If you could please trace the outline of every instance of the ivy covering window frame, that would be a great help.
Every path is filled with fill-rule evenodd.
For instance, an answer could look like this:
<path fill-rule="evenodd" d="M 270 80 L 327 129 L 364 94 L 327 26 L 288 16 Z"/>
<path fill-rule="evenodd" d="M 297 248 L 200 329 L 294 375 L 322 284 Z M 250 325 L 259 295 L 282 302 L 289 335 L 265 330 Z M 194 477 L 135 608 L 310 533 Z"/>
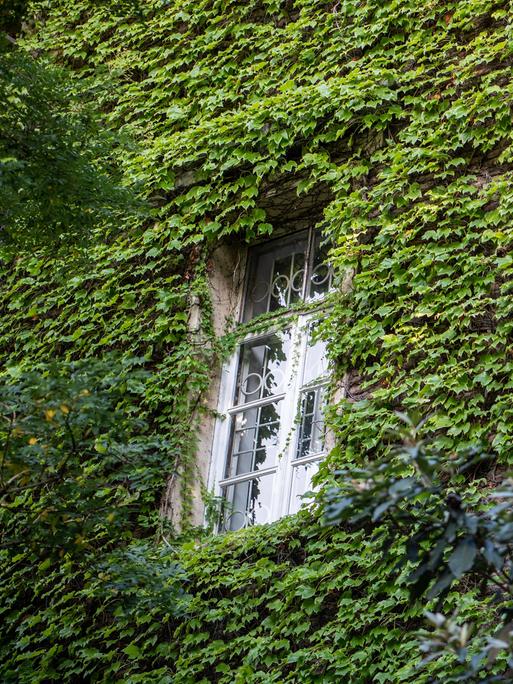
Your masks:
<path fill-rule="evenodd" d="M 328 381 L 328 371 L 325 344 L 315 338 L 313 329 L 318 311 L 309 307 L 303 311 L 293 306 L 322 300 L 332 285 L 332 272 L 321 244 L 321 236 L 312 228 L 250 248 L 241 319 L 245 324 L 263 313 L 276 312 L 267 331 L 247 335 L 223 369 L 218 409 L 220 417 L 215 427 L 209 487 L 222 502 L 218 531 L 236 530 L 247 526 L 270 522 L 300 509 L 302 495 L 311 489 L 311 481 L 325 452 L 325 427 L 322 415 Z"/>

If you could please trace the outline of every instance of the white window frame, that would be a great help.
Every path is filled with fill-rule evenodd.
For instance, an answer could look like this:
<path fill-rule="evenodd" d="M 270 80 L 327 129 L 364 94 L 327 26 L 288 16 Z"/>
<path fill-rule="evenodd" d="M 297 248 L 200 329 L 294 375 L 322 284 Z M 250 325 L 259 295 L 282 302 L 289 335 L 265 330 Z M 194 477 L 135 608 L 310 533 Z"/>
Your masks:
<path fill-rule="evenodd" d="M 319 464 L 326 454 L 326 437 L 321 451 L 296 459 L 299 440 L 301 393 L 311 390 L 327 390 L 329 383 L 329 374 L 328 370 L 308 384 L 303 383 L 307 353 L 309 329 L 323 307 L 323 299 L 314 310 L 310 305 L 304 313 L 300 309 L 293 312 L 286 308 L 275 313 L 281 324 L 279 328 L 272 325 L 264 331 L 250 334 L 239 340 L 236 350 L 222 369 L 217 413 L 212 446 L 212 455 L 207 489 L 221 500 L 224 487 L 262 477 L 273 477 L 271 503 L 268 518 L 261 522 L 271 522 L 299 510 L 299 502 L 293 502 L 293 479 L 299 467 Z M 278 454 L 275 465 L 228 478 L 224 476 L 231 446 L 232 416 L 250 408 L 268 404 L 274 402 L 281 402 Z M 242 345 L 267 338 L 284 330 L 290 331 L 290 352 L 287 359 L 282 392 L 275 395 L 262 397 L 254 402 L 234 403 Z M 311 252 L 313 248 L 314 232 L 310 228 L 306 253 L 307 265 L 312 263 Z M 246 295 L 248 277 L 246 277 L 241 299 L 241 319 Z"/>

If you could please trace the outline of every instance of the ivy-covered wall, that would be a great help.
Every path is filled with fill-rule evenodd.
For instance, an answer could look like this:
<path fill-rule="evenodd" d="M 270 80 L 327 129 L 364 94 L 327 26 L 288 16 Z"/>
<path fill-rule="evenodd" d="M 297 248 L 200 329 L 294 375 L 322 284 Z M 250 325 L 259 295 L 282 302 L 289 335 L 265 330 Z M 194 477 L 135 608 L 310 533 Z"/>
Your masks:
<path fill-rule="evenodd" d="M 23 254 L 2 273 L 0 350 L 7 361 L 99 355 L 111 350 L 142 357 L 151 373 L 142 407 L 154 430 L 170 435 L 176 447 L 176 459 L 162 470 L 179 469 L 193 477 L 191 419 L 207 386 L 217 344 L 194 346 L 187 332 L 188 307 L 194 295 L 202 302 L 206 337 L 211 337 L 207 280 L 210 250 L 222 240 L 248 240 L 270 233 L 294 213 L 286 201 L 280 216 L 280 190 L 295 185 L 297 194 L 316 198 L 319 227 L 332 242 L 332 261 L 339 276 L 354 269 L 352 293 L 336 294 L 324 327 L 339 378 L 344 377 L 349 395 L 331 416 L 338 444 L 328 463 L 377 456 L 395 419 L 393 409 L 416 409 L 431 416 L 425 427 L 448 452 L 478 442 L 508 463 L 511 450 L 513 216 L 512 101 L 513 24 L 509 3 L 489 0 L 427 1 L 402 0 L 334 1 L 301 0 L 96 2 L 39 0 L 33 4 L 34 22 L 25 43 L 63 64 L 100 105 L 107 125 L 125 138 L 119 152 L 126 179 L 152 205 L 152 215 L 89 250 L 87 265 Z M 184 621 L 163 634 L 158 605 L 153 632 L 143 621 L 124 627 L 111 673 L 89 616 L 83 648 L 64 632 L 59 636 L 90 669 L 80 672 L 85 681 L 109 681 L 125 672 L 125 681 L 151 681 L 149 671 L 162 666 L 154 681 L 331 682 L 345 676 L 350 682 L 421 681 L 411 661 L 411 644 L 402 635 L 412 613 L 402 605 L 402 592 L 375 568 L 371 548 L 345 533 L 323 533 L 311 521 L 296 529 L 291 521 L 216 540 L 179 552 L 193 598 Z M 28 673 L 41 667 L 41 654 L 25 655 L 16 647 Z M 55 677 L 71 681 L 54 660 Z M 105 607 L 105 623 L 116 630 Z"/>
<path fill-rule="evenodd" d="M 448 446 L 482 440 L 499 453 L 508 454 L 509 429 L 511 297 L 510 290 L 511 157 L 511 19 L 507 3 L 480 0 L 421 4 L 403 0 L 389 3 L 337 2 L 161 3 L 109 3 L 38 2 L 32 44 L 52 55 L 86 82 L 105 113 L 107 123 L 135 142 L 122 152 L 126 174 L 154 204 L 155 219 L 137 239 L 124 233 L 111 245 L 96 248 L 93 270 L 55 286 L 55 264 L 20 259 L 5 287 L 2 349 L 14 354 L 77 353 L 124 347 L 146 355 L 159 368 L 159 380 L 148 398 L 161 416 L 170 404 L 168 386 L 181 387 L 176 355 L 184 336 L 188 295 L 193 291 L 204 298 L 202 272 L 209 246 L 234 233 L 245 239 L 274 230 L 265 211 L 271 207 L 271 193 L 296 178 L 298 193 L 312 192 L 326 197 L 322 228 L 334 243 L 333 259 L 337 271 L 355 268 L 353 296 L 339 299 L 326 327 L 339 368 L 356 370 L 373 393 L 373 399 L 346 406 L 339 423 L 340 445 L 359 455 L 376 446 L 392 407 L 411 404 L 434 413 L 430 426 Z"/>

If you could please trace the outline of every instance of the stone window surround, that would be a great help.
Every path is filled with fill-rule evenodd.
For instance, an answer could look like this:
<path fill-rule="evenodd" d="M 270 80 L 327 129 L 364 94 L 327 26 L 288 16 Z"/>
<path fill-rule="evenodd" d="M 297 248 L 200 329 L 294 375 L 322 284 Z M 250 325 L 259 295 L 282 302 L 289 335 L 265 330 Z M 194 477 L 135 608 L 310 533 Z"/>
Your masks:
<path fill-rule="evenodd" d="M 214 335 L 221 338 L 240 319 L 246 279 L 246 271 L 249 246 L 233 239 L 232 243 L 225 241 L 213 250 L 210 261 L 209 276 L 209 289 L 211 294 Z M 195 473 L 192 485 L 191 498 L 191 508 L 186 521 L 192 525 L 201 526 L 205 524 L 205 493 L 211 483 L 211 469 L 217 413 L 224 367 L 212 368 L 210 387 L 203 397 L 200 418 L 196 432 L 196 444 Z M 169 519 L 175 529 L 180 530 L 184 524 L 181 491 L 181 477 L 179 472 L 169 477 L 161 505 L 161 515 Z M 359 378 L 350 373 L 345 375 L 337 386 L 331 388 L 331 400 L 335 403 L 347 395 L 349 402 L 354 393 L 359 391 Z M 201 314 L 199 303 L 191 302 L 189 325 L 190 334 L 196 337 L 201 327 Z M 353 271 L 348 270 L 338 288 L 344 294 L 352 289 Z M 297 230 L 290 228 L 275 232 L 277 238 L 293 233 L 312 225 L 315 221 L 295 221 L 302 224 Z M 326 453 L 334 447 L 334 436 L 328 428 L 326 435 Z M 260 239 L 256 245 L 265 241 Z"/>

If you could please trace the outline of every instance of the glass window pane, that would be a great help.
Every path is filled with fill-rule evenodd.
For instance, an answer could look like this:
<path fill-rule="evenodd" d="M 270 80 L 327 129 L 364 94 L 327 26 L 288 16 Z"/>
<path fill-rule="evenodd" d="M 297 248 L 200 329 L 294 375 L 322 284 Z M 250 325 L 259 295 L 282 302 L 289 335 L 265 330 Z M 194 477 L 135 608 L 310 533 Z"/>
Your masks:
<path fill-rule="evenodd" d="M 303 291 L 303 286 L 305 274 L 305 256 L 304 252 L 300 252 L 291 254 L 281 259 L 275 260 L 271 281 L 271 287 L 269 305 L 269 311 L 273 311 L 280 308 L 289 306 L 301 299 Z"/>
<path fill-rule="evenodd" d="M 311 489 L 311 481 L 325 448 L 325 428 L 323 413 L 327 391 L 328 366 L 325 341 L 315 340 L 312 332 L 317 323 L 304 324 L 301 317 L 297 326 L 294 320 L 289 318 L 287 324 L 291 330 L 268 334 L 240 345 L 233 403 L 228 410 L 230 417 L 230 438 L 223 455 L 227 453 L 223 475 L 220 485 L 225 507 L 220 524 L 221 530 L 235 530 L 254 524 L 270 522 L 273 514 L 297 511 L 301 505 L 301 495 Z M 252 248 L 249 253 L 248 274 L 242 321 L 248 321 L 265 312 L 281 312 L 304 299 L 316 300 L 322 298 L 332 286 L 332 270 L 327 261 L 327 248 L 310 229 Z M 284 442 L 283 459 L 278 468 L 278 462 Z M 295 421 L 293 414 L 299 400 L 299 409 Z M 273 486 L 277 499 L 272 507 Z M 304 348 L 305 333 L 307 337 L 306 352 Z"/>
<path fill-rule="evenodd" d="M 312 328 L 308 332 L 305 364 L 303 372 L 302 385 L 308 385 L 315 381 L 328 376 L 327 342 L 321 339 L 313 339 Z"/>
<path fill-rule="evenodd" d="M 278 451 L 278 438 L 280 426 L 279 401 L 239 412 L 232 417 L 232 435 L 231 446 L 225 470 L 225 478 L 231 477 L 274 466 L 276 462 Z"/>
<path fill-rule="evenodd" d="M 240 349 L 239 365 L 235 400 L 235 404 L 244 404 L 283 392 L 285 388 L 285 368 L 289 352 L 291 335 L 289 331 L 284 331 L 253 342 L 243 344 Z"/>
<path fill-rule="evenodd" d="M 303 297 L 303 288 L 305 264 L 305 257 L 307 246 L 307 231 L 302 232 L 281 240 L 276 240 L 260 248 L 255 248 L 250 252 L 248 285 L 244 308 L 243 320 L 247 321 L 258 315 L 284 307 L 289 306 Z"/>
<path fill-rule="evenodd" d="M 314 250 L 312 262 L 311 271 L 308 278 L 309 282 L 308 299 L 320 299 L 333 287 L 333 274 L 331 265 L 327 262 L 327 256 L 329 249 L 329 245 L 325 244 L 321 244 L 321 236 L 317 234 L 314 244 Z"/>
<path fill-rule="evenodd" d="M 296 452 L 296 458 L 301 458 L 317 454 L 322 452 L 324 448 L 325 436 L 325 426 L 323 416 L 323 411 L 325 400 L 325 387 L 316 387 L 318 388 L 303 391 L 301 395 L 300 414 L 298 430 L 298 436 Z"/>
<path fill-rule="evenodd" d="M 271 521 L 272 488 L 274 479 L 274 475 L 267 475 L 229 486 L 223 487 L 223 496 L 225 500 L 225 508 L 221 523 L 221 529 L 225 531 L 232 531 L 256 524 L 262 524 Z"/>
<path fill-rule="evenodd" d="M 315 461 L 304 464 L 294 466 L 292 476 L 291 497 L 289 507 L 289 513 L 296 513 L 302 505 L 308 504 L 308 498 L 302 499 L 301 497 L 307 492 L 312 490 L 312 479 L 319 469 L 319 461 Z"/>

